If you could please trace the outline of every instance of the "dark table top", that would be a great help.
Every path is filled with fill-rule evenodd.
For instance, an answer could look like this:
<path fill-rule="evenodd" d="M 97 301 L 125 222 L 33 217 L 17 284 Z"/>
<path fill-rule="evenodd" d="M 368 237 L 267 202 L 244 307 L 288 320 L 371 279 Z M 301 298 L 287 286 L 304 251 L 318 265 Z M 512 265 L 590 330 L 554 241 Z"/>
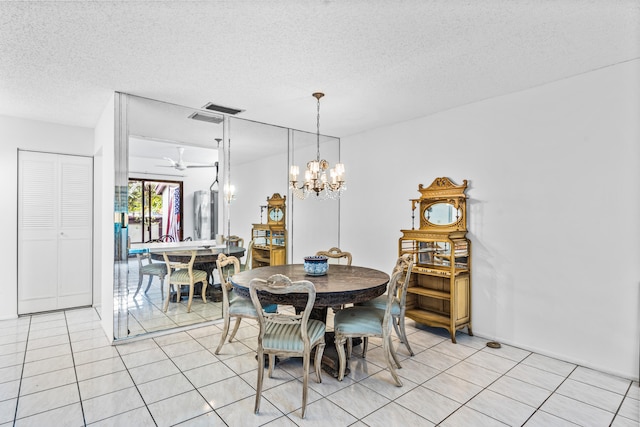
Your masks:
<path fill-rule="evenodd" d="M 231 277 L 231 283 L 238 294 L 249 298 L 249 283 L 254 278 L 266 279 L 274 274 L 282 274 L 288 277 L 293 281 L 302 280 L 308 280 L 315 284 L 316 296 L 315 307 L 328 307 L 345 304 L 363 302 L 374 298 L 384 293 L 390 278 L 388 274 L 381 271 L 365 267 L 330 264 L 327 274 L 323 276 L 310 276 L 305 273 L 303 264 L 289 264 L 287 265 L 261 267 L 238 273 Z M 295 294 L 288 295 L 271 295 L 267 302 L 297 305 L 291 300 Z"/>
<path fill-rule="evenodd" d="M 218 248 L 198 249 L 195 262 L 198 263 L 215 263 L 219 254 L 222 253 L 240 258 L 244 256 L 245 248 L 239 247 L 232 247 L 228 248 Z M 170 260 L 176 262 L 189 262 L 191 258 L 191 250 L 173 250 L 151 251 L 150 254 L 152 259 L 164 261 L 163 252 L 166 252 Z"/>

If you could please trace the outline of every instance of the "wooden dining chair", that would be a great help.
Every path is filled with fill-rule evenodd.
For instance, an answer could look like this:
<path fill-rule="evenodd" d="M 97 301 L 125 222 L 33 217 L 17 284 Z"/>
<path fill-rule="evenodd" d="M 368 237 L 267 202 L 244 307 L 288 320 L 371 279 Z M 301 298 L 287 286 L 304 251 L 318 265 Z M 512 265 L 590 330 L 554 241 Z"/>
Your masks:
<path fill-rule="evenodd" d="M 228 243 L 229 246 L 233 246 L 244 247 L 244 239 L 240 237 L 235 235 L 230 235 L 232 236 L 223 236 L 223 242 Z"/>
<path fill-rule="evenodd" d="M 316 252 L 316 256 L 325 256 L 330 259 L 336 260 L 337 263 L 351 266 L 352 262 L 352 256 L 350 252 L 343 251 L 339 248 L 333 247 L 326 251 L 320 251 Z M 334 313 L 344 308 L 344 305 L 336 305 L 331 307 Z"/>
<path fill-rule="evenodd" d="M 216 356 L 219 353 L 225 341 L 229 331 L 231 317 L 235 318 L 235 324 L 232 332 L 229 338 L 230 343 L 236 334 L 243 318 L 258 319 L 258 315 L 251 300 L 237 295 L 233 291 L 232 287 L 227 278 L 235 274 L 240 271 L 240 263 L 237 257 L 220 254 L 216 260 L 216 264 L 220 279 L 223 296 L 222 313 L 224 322 L 222 334 L 218 345 L 215 351 Z"/>
<path fill-rule="evenodd" d="M 405 321 L 406 302 L 407 290 L 409 284 L 411 272 L 413 265 L 413 260 L 411 254 L 406 254 L 399 258 L 393 271 L 392 275 L 399 271 L 405 272 L 401 280 L 400 285 L 396 288 L 396 292 L 391 309 L 392 323 L 397 336 L 407 349 L 411 357 L 415 355 L 411 348 L 406 334 Z M 357 304 L 361 306 L 378 308 L 385 311 L 388 300 L 387 295 L 382 296 Z M 363 347 L 363 358 L 366 353 L 366 347 Z"/>
<path fill-rule="evenodd" d="M 193 267 L 196 257 L 198 251 L 192 250 L 190 260 L 188 263 L 170 261 L 168 254 L 164 251 L 163 255 L 167 270 L 167 281 L 169 285 L 169 290 L 165 302 L 163 312 L 167 311 L 171 294 L 170 290 L 173 285 L 176 285 L 177 302 L 180 302 L 181 285 L 189 285 L 189 297 L 187 307 L 187 312 L 190 312 L 191 308 L 195 284 L 202 282 L 202 298 L 204 303 L 206 303 L 206 290 L 208 282 L 207 272 L 202 270 L 198 270 Z"/>
<path fill-rule="evenodd" d="M 172 235 L 163 235 L 155 239 L 148 240 L 146 243 L 158 243 L 175 242 L 176 238 Z"/>
<path fill-rule="evenodd" d="M 166 263 L 158 262 L 156 263 L 152 262 L 151 257 L 149 252 L 141 252 L 136 254 L 138 265 L 139 276 L 137 288 L 134 294 L 134 299 L 139 292 L 145 275 L 149 275 L 148 283 L 144 293 L 147 293 L 151 285 L 153 278 L 157 276 L 160 281 L 161 298 L 164 299 L 164 279 L 167 274 L 167 270 Z"/>
<path fill-rule="evenodd" d="M 352 256 L 350 252 L 346 252 L 336 247 L 333 247 L 326 251 L 319 251 L 315 254 L 318 256 L 326 256 L 327 258 L 334 259 L 338 260 L 338 264 L 339 263 L 347 265 L 352 265 Z"/>
<path fill-rule="evenodd" d="M 339 366 L 338 381 L 343 380 L 347 362 L 350 358 L 352 352 L 351 339 L 362 337 L 363 341 L 363 358 L 366 357 L 369 336 L 382 338 L 383 350 L 387 366 L 397 386 L 403 386 L 394 367 L 402 368 L 393 346 L 391 337 L 392 309 L 398 290 L 402 285 L 405 269 L 411 270 L 413 259 L 404 255 L 397 260 L 396 266 L 387 287 L 386 302 L 385 310 L 381 310 L 374 306 L 362 306 L 358 305 L 342 309 L 335 314 L 334 323 L 335 344 L 339 359 Z M 348 350 L 345 355 L 345 343 Z"/>
<path fill-rule="evenodd" d="M 260 329 L 258 337 L 257 355 L 258 367 L 255 407 L 255 413 L 259 412 L 264 373 L 264 355 L 268 355 L 269 362 L 268 374 L 271 379 L 276 357 L 303 357 L 303 385 L 301 418 L 304 418 L 307 404 L 308 384 L 311 351 L 316 348 L 314 364 L 317 382 L 321 383 L 321 362 L 325 344 L 325 323 L 319 320 L 309 318 L 315 301 L 316 293 L 315 287 L 312 282 L 305 280 L 293 282 L 286 276 L 278 274 L 270 277 L 266 280 L 255 278 L 250 281 L 250 296 L 257 313 Z M 281 313 L 267 313 L 263 311 L 258 293 L 280 295 L 293 293 L 300 294 L 307 294 L 307 300 L 304 310 L 296 314 L 295 311 L 285 311 Z"/>
<path fill-rule="evenodd" d="M 241 271 L 250 270 L 252 269 L 252 264 L 253 252 L 252 254 L 254 244 L 254 240 L 252 239 L 249 243 L 246 250 L 245 258 L 245 262 L 241 264 Z"/>

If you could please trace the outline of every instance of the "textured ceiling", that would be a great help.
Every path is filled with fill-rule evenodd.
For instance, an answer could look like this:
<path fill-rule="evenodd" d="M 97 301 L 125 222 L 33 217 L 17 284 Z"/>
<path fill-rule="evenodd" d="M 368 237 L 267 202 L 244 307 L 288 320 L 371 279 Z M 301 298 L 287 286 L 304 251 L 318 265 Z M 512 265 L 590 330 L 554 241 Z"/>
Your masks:
<path fill-rule="evenodd" d="M 211 102 L 246 110 L 240 117 L 314 132 L 316 124 L 314 90 L 326 92 L 321 109 L 321 133 L 344 136 L 517 91 L 640 57 L 640 2 L 636 0 L 503 0 L 471 1 L 393 0 L 376 1 L 237 0 L 233 1 L 69 2 L 0 2 L 0 114 L 90 127 L 94 126 L 113 90 L 195 107 Z"/>

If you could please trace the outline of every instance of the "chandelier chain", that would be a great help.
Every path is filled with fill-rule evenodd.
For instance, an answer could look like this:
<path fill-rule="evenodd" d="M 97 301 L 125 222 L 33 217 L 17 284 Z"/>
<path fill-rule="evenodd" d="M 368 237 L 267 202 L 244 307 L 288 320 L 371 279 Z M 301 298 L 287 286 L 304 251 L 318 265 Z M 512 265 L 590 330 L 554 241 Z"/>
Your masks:
<path fill-rule="evenodd" d="M 319 147 L 320 141 L 319 143 L 320 137 L 320 100 L 321 96 L 317 96 L 317 161 L 320 161 L 320 151 Z"/>

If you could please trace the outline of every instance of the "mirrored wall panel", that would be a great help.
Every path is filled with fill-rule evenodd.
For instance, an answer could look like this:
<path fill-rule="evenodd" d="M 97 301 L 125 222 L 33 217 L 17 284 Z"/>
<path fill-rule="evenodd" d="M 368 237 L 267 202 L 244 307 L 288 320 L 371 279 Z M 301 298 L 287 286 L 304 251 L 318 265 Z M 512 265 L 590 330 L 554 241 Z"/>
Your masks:
<path fill-rule="evenodd" d="M 116 260 L 120 277 L 114 282 L 114 296 L 118 301 L 114 315 L 116 339 L 124 339 L 148 333 L 218 321 L 222 315 L 217 273 L 209 261 L 199 265 L 209 272 L 206 303 L 201 297 L 200 289 L 196 287 L 190 311 L 185 298 L 178 302 L 162 274 L 163 256 L 157 247 L 215 248 L 222 240 L 227 246 L 231 237 L 239 238 L 232 243 L 245 249 L 237 254 L 244 263 L 256 229 L 267 223 L 267 200 L 277 194 L 284 199 L 283 225 L 287 232 L 284 263 L 301 263 L 304 256 L 339 245 L 339 200 L 297 199 L 289 189 L 289 170 L 291 165 L 298 164 L 303 171 L 307 162 L 316 158 L 318 137 L 314 134 L 218 114 L 198 108 L 191 108 L 124 94 L 126 107 L 117 124 L 125 136 L 126 146 L 116 152 L 116 161 L 127 178 L 126 226 L 119 231 L 125 255 Z M 320 154 L 332 165 L 339 161 L 340 139 L 320 135 Z M 164 308 L 168 293 L 170 297 L 166 312 Z"/>

